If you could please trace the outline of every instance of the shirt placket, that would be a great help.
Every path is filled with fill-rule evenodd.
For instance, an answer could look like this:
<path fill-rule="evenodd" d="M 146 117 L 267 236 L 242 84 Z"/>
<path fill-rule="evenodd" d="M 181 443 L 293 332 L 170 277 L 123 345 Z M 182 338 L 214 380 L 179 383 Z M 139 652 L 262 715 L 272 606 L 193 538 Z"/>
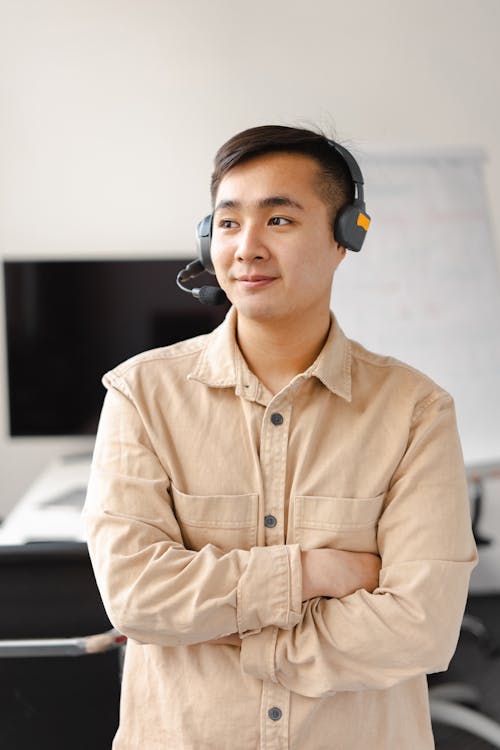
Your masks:
<path fill-rule="evenodd" d="M 292 404 L 283 393 L 271 399 L 265 410 L 261 430 L 260 453 L 263 493 L 265 546 L 285 544 L 285 498 L 287 455 Z M 277 683 L 266 681 L 263 686 L 261 708 L 261 750 L 284 750 L 288 749 L 290 692 Z"/>

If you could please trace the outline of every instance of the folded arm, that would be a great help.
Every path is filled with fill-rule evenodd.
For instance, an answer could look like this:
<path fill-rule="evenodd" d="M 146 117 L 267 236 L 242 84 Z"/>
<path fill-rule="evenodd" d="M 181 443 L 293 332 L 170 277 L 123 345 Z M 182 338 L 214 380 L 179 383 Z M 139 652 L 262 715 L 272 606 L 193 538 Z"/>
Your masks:
<path fill-rule="evenodd" d="M 289 689 L 310 697 L 319 697 L 343 690 L 382 689 L 419 674 L 446 669 L 456 646 L 467 594 L 470 574 L 478 559 L 471 529 L 467 490 L 452 401 L 446 394 L 416 410 L 407 450 L 392 479 L 378 527 L 378 544 L 382 562 L 379 583 L 372 592 L 362 588 L 342 598 L 313 598 L 303 603 L 301 621 L 290 631 L 270 627 L 248 637 L 242 642 L 241 665 L 244 672 L 258 678 L 278 682 Z"/>
<path fill-rule="evenodd" d="M 293 627 L 301 617 L 301 570 L 299 545 L 282 545 L 224 552 L 210 543 L 198 551 L 185 549 L 170 497 L 168 473 L 155 454 L 141 419 L 131 399 L 112 387 L 106 396 L 98 432 L 84 515 L 89 549 L 101 595 L 110 620 L 124 634 L 142 642 L 171 646 L 194 644 L 232 633 L 244 636 L 271 625 L 284 629 Z"/>
<path fill-rule="evenodd" d="M 302 579 L 302 602 L 317 597 L 342 598 L 360 589 L 371 592 L 378 586 L 380 566 L 380 559 L 378 555 L 361 552 L 351 552 L 327 548 L 302 550 L 301 555 Z M 241 638 L 235 633 L 224 637 L 208 641 L 217 645 L 231 645 L 241 647 Z"/>

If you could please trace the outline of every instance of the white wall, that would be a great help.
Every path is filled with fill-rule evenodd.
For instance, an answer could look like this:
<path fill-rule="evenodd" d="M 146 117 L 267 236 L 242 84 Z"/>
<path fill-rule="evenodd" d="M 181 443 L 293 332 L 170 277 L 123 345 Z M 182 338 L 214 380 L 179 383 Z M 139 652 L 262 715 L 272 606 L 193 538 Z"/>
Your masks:
<path fill-rule="evenodd" d="M 0 257 L 38 256 L 169 255 L 192 252 L 194 224 L 209 209 L 208 184 L 213 153 L 226 138 L 243 128 L 262 123 L 320 124 L 359 151 L 374 144 L 467 145 L 484 147 L 489 156 L 485 177 L 492 209 L 500 203 L 500 113 L 498 75 L 500 64 L 500 5 L 497 0 L 424 0 L 418 2 L 314 0 L 307 3 L 290 0 L 211 0 L 10 0 L 0 0 Z M 52 455 L 91 447 L 88 440 L 9 439 L 7 433 L 5 365 L 0 372 L 0 516 L 4 514 Z M 499 213 L 492 210 L 497 248 L 500 235 Z M 5 360 L 3 316 L 0 346 Z"/>

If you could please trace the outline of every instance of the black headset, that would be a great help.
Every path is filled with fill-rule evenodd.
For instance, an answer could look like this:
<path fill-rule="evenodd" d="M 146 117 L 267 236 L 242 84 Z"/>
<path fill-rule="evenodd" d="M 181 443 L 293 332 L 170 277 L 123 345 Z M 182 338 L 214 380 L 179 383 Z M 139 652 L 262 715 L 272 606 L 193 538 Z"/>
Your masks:
<path fill-rule="evenodd" d="M 346 249 L 356 252 L 360 251 L 370 224 L 370 217 L 366 212 L 363 187 L 364 181 L 359 165 L 350 152 L 344 147 L 332 140 L 324 139 L 328 144 L 341 157 L 349 172 L 354 188 L 354 197 L 352 202 L 338 211 L 333 228 L 335 241 Z M 219 304 L 225 301 L 225 293 L 217 287 L 209 287 L 205 286 L 198 289 L 189 289 L 181 284 L 187 280 L 195 277 L 204 271 L 215 275 L 215 271 L 211 257 L 211 246 L 213 222 L 213 214 L 209 214 L 198 223 L 196 231 L 197 251 L 197 259 L 180 272 L 177 278 L 177 284 L 184 291 L 188 291 L 201 302 L 212 304 Z"/>

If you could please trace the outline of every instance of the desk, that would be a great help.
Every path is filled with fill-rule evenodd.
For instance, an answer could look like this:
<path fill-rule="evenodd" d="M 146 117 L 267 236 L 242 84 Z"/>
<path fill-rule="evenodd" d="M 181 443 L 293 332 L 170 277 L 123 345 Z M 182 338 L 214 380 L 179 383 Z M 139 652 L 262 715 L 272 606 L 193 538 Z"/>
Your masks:
<path fill-rule="evenodd" d="M 12 545 L 33 542 L 56 541 L 85 541 L 81 514 L 90 472 L 91 457 L 88 453 L 74 456 L 67 456 L 50 463 L 8 515 L 0 529 L 0 544 Z"/>
<path fill-rule="evenodd" d="M 472 572 L 469 591 L 473 594 L 500 594 L 500 462 L 467 467 L 467 472 L 473 495 L 477 492 L 477 486 L 479 482 L 479 491 L 482 495 L 482 504 L 480 518 L 476 532 L 480 537 L 484 537 L 489 540 L 488 544 L 478 545 L 479 563 Z"/>
<path fill-rule="evenodd" d="M 79 638 L 109 631 L 111 627 L 98 592 L 85 544 L 78 545 L 82 550 L 68 550 L 68 545 L 28 544 L 32 542 L 84 541 L 81 511 L 89 476 L 90 460 L 89 455 L 63 458 L 50 464 L 16 505 L 0 529 L 0 548 L 4 553 L 0 570 L 0 638 L 9 641 L 23 639 Z M 90 750 L 109 750 L 118 725 L 119 712 L 121 655 L 117 649 L 106 653 L 78 655 L 40 656 L 2 658 L 0 688 L 0 747 L 21 750 Z"/>

